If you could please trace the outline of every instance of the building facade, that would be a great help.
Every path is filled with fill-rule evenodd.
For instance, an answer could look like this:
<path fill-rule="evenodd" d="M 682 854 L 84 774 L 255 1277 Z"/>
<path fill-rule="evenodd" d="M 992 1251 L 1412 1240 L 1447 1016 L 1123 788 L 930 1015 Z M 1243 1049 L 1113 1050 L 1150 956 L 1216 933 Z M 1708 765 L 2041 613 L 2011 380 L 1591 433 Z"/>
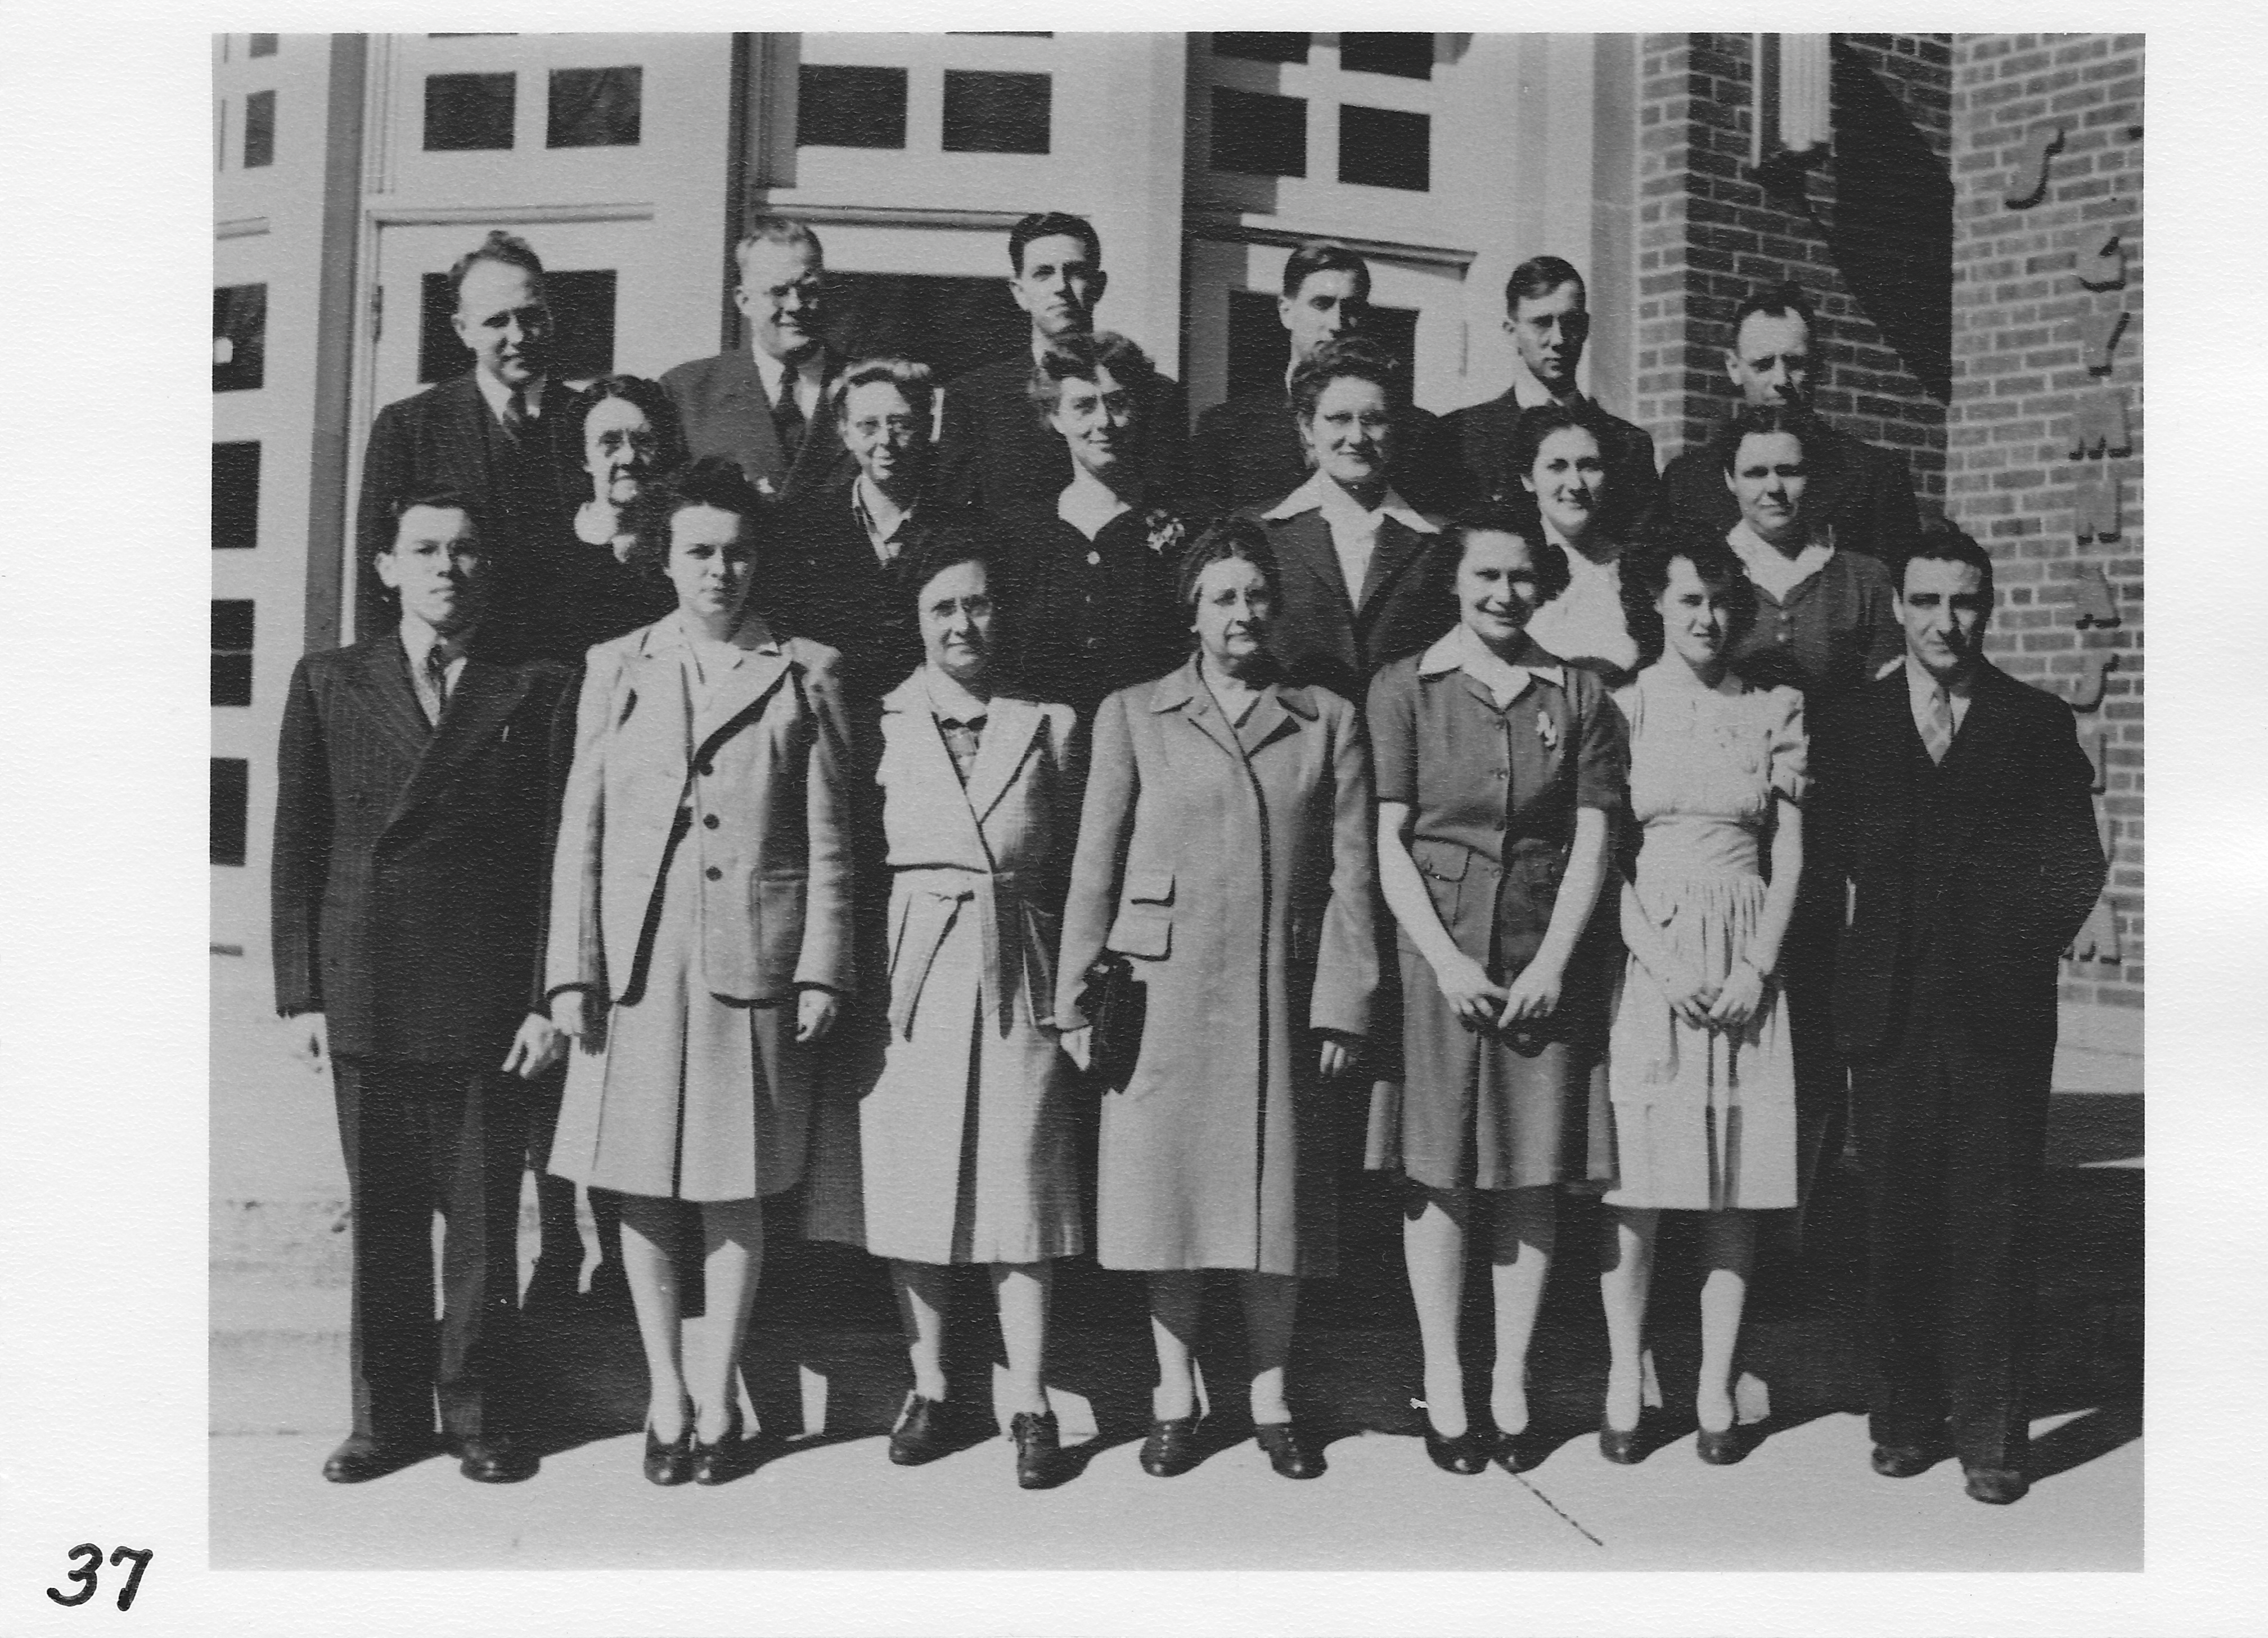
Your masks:
<path fill-rule="evenodd" d="M 1387 333 L 1410 350 L 1419 403 L 1441 412 L 1501 393 L 1515 365 L 1501 326 L 1504 277 L 1527 255 L 1558 254 L 1587 272 L 1594 327 L 1585 365 L 1593 395 L 1653 432 L 1663 460 L 1705 435 L 1731 401 L 1720 361 L 1734 304 L 1756 283 L 1797 278 L 1821 303 L 1823 411 L 1911 461 L 1926 510 L 1940 506 L 2005 558 L 1997 655 L 2021 676 L 2066 689 L 2100 749 L 2117 855 L 2110 893 L 2067 972 L 2073 1011 L 2139 1022 L 2139 37 L 1659 34 L 658 34 L 226 35 L 213 41 L 216 150 L 212 940 L 218 958 L 266 966 L 266 870 L 276 729 L 293 661 L 355 631 L 352 512 L 364 435 L 377 409 L 463 366 L 448 321 L 445 269 L 492 226 L 524 235 L 543 257 L 572 365 L 646 374 L 740 343 L 729 248 L 753 214 L 802 218 L 824 240 L 846 347 L 913 351 L 947 373 L 1018 345 L 1023 321 L 1006 296 L 1005 230 L 1027 210 L 1064 208 L 1094 220 L 1111 278 L 1101 322 L 1131 336 L 1188 384 L 1192 413 L 1283 368 L 1273 299 L 1288 248 L 1310 236 L 1343 238 L 1370 257 Z M 2118 454 L 2065 456 L 2068 422 L 2124 393 Z M 2047 120 L 2064 125 L 2040 198 L 2013 208 L 2010 176 Z M 2079 284 L 2073 237 L 2117 230 L 2123 284 Z M 2127 314 L 2105 371 L 2086 363 L 2077 306 Z M 2099 528 L 2105 474 L 2124 521 L 2082 542 L 2074 520 Z"/>

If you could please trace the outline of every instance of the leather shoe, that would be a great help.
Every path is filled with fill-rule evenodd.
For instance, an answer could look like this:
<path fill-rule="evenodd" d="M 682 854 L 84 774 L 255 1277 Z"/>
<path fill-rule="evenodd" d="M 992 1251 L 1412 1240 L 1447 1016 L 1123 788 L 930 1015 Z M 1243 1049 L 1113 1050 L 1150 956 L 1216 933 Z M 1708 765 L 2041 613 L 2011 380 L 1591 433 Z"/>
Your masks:
<path fill-rule="evenodd" d="M 646 1431 L 643 1469 L 645 1479 L 657 1486 L 672 1487 L 688 1483 L 693 1478 L 695 1442 L 692 1413 L 688 1406 L 680 1436 L 664 1443 L 648 1425 Z"/>
<path fill-rule="evenodd" d="M 1444 1472 L 1466 1476 L 1480 1473 L 1487 1465 L 1489 1452 L 1483 1435 L 1469 1428 L 1465 1433 L 1454 1436 L 1442 1436 L 1429 1423 L 1424 1430 L 1425 1450 L 1434 1465 Z"/>
<path fill-rule="evenodd" d="M 740 1476 L 744 1469 L 747 1449 L 742 1435 L 741 1420 L 737 1402 L 733 1407 L 726 1429 L 719 1440 L 711 1444 L 695 1436 L 691 1447 L 690 1479 L 694 1484 L 711 1487 L 724 1484 Z"/>
<path fill-rule="evenodd" d="M 1016 1449 L 1016 1475 L 1019 1487 L 1027 1489 L 1048 1489 L 1059 1479 L 1059 1429 L 1057 1417 L 1051 1413 L 1017 1413 L 1012 1416 L 1009 1433 Z"/>
<path fill-rule="evenodd" d="M 1550 1447 L 1545 1436 L 1533 1423 L 1519 1433 L 1507 1434 L 1498 1431 L 1490 1457 L 1508 1473 L 1516 1474 L 1539 1466 L 1549 1453 Z"/>
<path fill-rule="evenodd" d="M 1305 1479 L 1319 1476 L 1326 1470 L 1322 1457 L 1305 1443 L 1293 1422 L 1256 1424 L 1255 1437 L 1262 1450 L 1268 1456 L 1271 1467 L 1279 1475 L 1288 1479 Z"/>
<path fill-rule="evenodd" d="M 1599 1429 L 1598 1439 L 1602 1455 L 1609 1462 L 1618 1465 L 1635 1465 L 1642 1461 L 1646 1453 L 1642 1442 L 1643 1428 L 1617 1429 L 1602 1423 Z"/>
<path fill-rule="evenodd" d="M 1964 1465 L 1966 1494 L 1980 1502 L 1995 1505 L 2007 1505 L 2022 1499 L 2029 1490 L 2029 1481 L 2021 1472 L 2011 1469 Z"/>
<path fill-rule="evenodd" d="M 1870 1464 L 1876 1473 L 1888 1478 L 1903 1479 L 1917 1476 L 1934 1465 L 1949 1453 L 1938 1444 L 1904 1445 L 1877 1443 L 1873 1450 Z"/>
<path fill-rule="evenodd" d="M 1194 1414 L 1182 1418 L 1154 1420 L 1138 1454 L 1141 1469 L 1153 1476 L 1174 1477 L 1191 1470 L 1197 1463 L 1197 1435 L 1199 1419 Z"/>
<path fill-rule="evenodd" d="M 916 1394 L 910 1396 L 899 1424 L 890 1435 L 887 1449 L 888 1460 L 898 1465 L 917 1465 L 939 1458 L 968 1444 L 961 1407 L 957 1402 L 930 1398 Z"/>
<path fill-rule="evenodd" d="M 1700 1461 L 1712 1465 L 1730 1465 L 1741 1462 L 1750 1451 L 1750 1444 L 1745 1431 L 1737 1424 L 1720 1432 L 1702 1428 L 1697 1431 L 1696 1451 Z"/>
<path fill-rule="evenodd" d="M 394 1472 L 435 1454 L 438 1447 L 430 1435 L 423 1440 L 382 1440 L 372 1435 L 357 1434 L 350 1436 L 328 1456 L 323 1466 L 323 1477 L 329 1482 L 345 1484 L 364 1482 Z"/>
<path fill-rule="evenodd" d="M 486 1484 L 512 1483 L 527 1479 L 538 1471 L 539 1461 L 535 1455 L 503 1435 L 483 1435 L 464 1439 L 460 1447 L 461 1473 L 469 1479 Z"/>

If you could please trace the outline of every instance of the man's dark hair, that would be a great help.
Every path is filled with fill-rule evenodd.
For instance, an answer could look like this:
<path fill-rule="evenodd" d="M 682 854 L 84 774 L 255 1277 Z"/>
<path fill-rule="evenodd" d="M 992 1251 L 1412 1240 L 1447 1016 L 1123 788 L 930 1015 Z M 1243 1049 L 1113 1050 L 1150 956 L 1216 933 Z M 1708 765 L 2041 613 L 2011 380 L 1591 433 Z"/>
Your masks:
<path fill-rule="evenodd" d="M 1059 235 L 1078 238 L 1083 242 L 1092 263 L 1099 269 L 1103 256 L 1098 232 L 1086 218 L 1058 211 L 1028 213 L 1012 226 L 1008 246 L 1012 272 L 1022 274 L 1024 253 L 1029 243 L 1042 238 Z"/>
<path fill-rule="evenodd" d="M 1801 319 L 1808 334 L 1815 337 L 1817 329 L 1815 313 L 1810 300 L 1800 286 L 1791 281 L 1756 288 L 1738 305 L 1733 316 L 1731 332 L 1736 345 L 1739 332 L 1748 317 L 1759 314 L 1777 317 L 1793 316 Z"/>
<path fill-rule="evenodd" d="M 482 242 L 460 258 L 448 270 L 448 285 L 453 309 L 460 299 L 461 284 L 472 268 L 481 262 L 492 262 L 524 269 L 541 285 L 545 271 L 538 255 L 526 240 L 500 230 L 491 230 Z"/>
<path fill-rule="evenodd" d="M 1542 299 L 1563 284 L 1573 282 L 1587 303 L 1588 292 L 1581 274 L 1572 264 L 1556 255 L 1543 255 L 1529 258 L 1518 265 L 1510 275 L 1506 287 L 1505 304 L 1507 315 L 1515 312 L 1519 300 Z"/>
<path fill-rule="evenodd" d="M 1367 262 L 1360 255 L 1344 244 L 1326 240 L 1310 240 L 1298 246 L 1287 257 L 1282 275 L 1281 293 L 1286 299 L 1296 299 L 1307 279 L 1319 273 L 1336 271 L 1349 272 L 1358 279 L 1361 300 L 1368 300 L 1372 278 Z"/>
<path fill-rule="evenodd" d="M 1993 606 L 1995 581 L 1992 558 L 1984 547 L 1949 520 L 1938 519 L 1925 524 L 1904 551 L 1899 554 L 1892 564 L 1894 585 L 1903 598 L 1907 566 L 1915 560 L 1941 561 L 1970 565 L 1978 571 L 1988 614 Z"/>

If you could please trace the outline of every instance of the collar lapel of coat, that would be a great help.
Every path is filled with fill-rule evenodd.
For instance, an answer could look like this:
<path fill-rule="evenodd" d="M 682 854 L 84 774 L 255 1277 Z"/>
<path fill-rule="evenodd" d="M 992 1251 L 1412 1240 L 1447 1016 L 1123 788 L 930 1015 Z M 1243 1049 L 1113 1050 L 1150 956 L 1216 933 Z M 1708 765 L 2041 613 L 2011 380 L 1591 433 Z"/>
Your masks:
<path fill-rule="evenodd" d="M 1319 510 L 1301 513 L 1284 521 L 1284 550 L 1279 554 L 1279 562 L 1294 574 L 1303 575 L 1322 586 L 1351 615 L 1355 612 L 1355 604 L 1339 564 L 1328 524 Z"/>
<path fill-rule="evenodd" d="M 398 818 L 439 789 L 468 758 L 488 749 L 497 742 L 499 728 L 509 734 L 508 720 L 529 689 L 526 670 L 468 657 L 438 725 L 433 728 L 417 768 L 395 804 L 393 818 Z"/>
<path fill-rule="evenodd" d="M 695 761 L 704 759 L 739 721 L 756 712 L 788 674 L 791 665 L 784 649 L 760 653 L 750 638 L 736 638 L 735 650 L 739 658 L 723 676 L 712 679 L 707 699 L 694 717 L 694 736 L 698 744 Z"/>
<path fill-rule="evenodd" d="M 967 786 L 968 804 L 980 825 L 1001 799 L 1026 760 L 1044 717 L 1033 703 L 1010 696 L 997 696 L 988 704 L 986 724 Z"/>
<path fill-rule="evenodd" d="M 933 716 L 932 703 L 920 670 L 917 670 L 880 700 L 884 738 L 902 736 L 921 783 L 921 794 L 914 799 L 922 813 L 961 816 L 970 827 L 981 855 L 990 858 L 979 817 L 971 804 L 972 789 L 963 786 Z M 988 727 L 980 744 L 980 761 L 995 732 L 994 719 L 988 710 Z"/>
<path fill-rule="evenodd" d="M 407 657 L 397 633 L 389 633 L 369 646 L 357 683 L 370 703 L 372 717 L 412 762 L 423 758 L 433 736 L 409 679 Z"/>
<path fill-rule="evenodd" d="M 1307 690 L 1278 682 L 1263 689 L 1243 727 L 1242 735 L 1248 756 L 1256 755 L 1262 749 L 1292 734 L 1315 719 L 1316 710 Z"/>
<path fill-rule="evenodd" d="M 1381 518 L 1372 557 L 1366 573 L 1361 608 L 1366 614 L 1378 602 L 1387 587 L 1398 578 L 1418 555 L 1422 547 L 1435 537 L 1410 529 L 1393 517 Z"/>
<path fill-rule="evenodd" d="M 1241 763 L 1245 755 L 1235 734 L 1198 674 L 1198 661 L 1194 658 L 1157 682 L 1152 707 L 1157 712 L 1176 712 L 1194 728 L 1229 756 Z"/>

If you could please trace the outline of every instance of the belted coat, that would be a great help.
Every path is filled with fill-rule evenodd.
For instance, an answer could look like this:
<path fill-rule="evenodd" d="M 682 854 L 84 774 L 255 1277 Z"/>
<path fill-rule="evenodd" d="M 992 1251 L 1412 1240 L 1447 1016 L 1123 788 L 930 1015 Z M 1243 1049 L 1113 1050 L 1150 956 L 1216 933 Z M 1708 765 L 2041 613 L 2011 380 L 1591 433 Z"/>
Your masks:
<path fill-rule="evenodd" d="M 1105 1096 L 1100 1140 L 1097 1253 L 1105 1267 L 1151 1270 L 1233 1268 L 1286 1274 L 1327 1274 L 1336 1270 L 1335 1098 L 1354 1103 L 1360 1088 L 1319 1084 L 1317 1029 L 1364 1037 L 1378 980 L 1371 770 L 1359 717 L 1351 704 L 1321 687 L 1269 684 L 1241 727 L 1230 724 L 1192 660 L 1163 677 L 1114 693 L 1099 710 L 1057 972 L 1057 1024 L 1078 1025 L 1083 971 L 1105 948 L 1126 954 L 1144 990 L 1145 1026 L 1128 1086 Z"/>

